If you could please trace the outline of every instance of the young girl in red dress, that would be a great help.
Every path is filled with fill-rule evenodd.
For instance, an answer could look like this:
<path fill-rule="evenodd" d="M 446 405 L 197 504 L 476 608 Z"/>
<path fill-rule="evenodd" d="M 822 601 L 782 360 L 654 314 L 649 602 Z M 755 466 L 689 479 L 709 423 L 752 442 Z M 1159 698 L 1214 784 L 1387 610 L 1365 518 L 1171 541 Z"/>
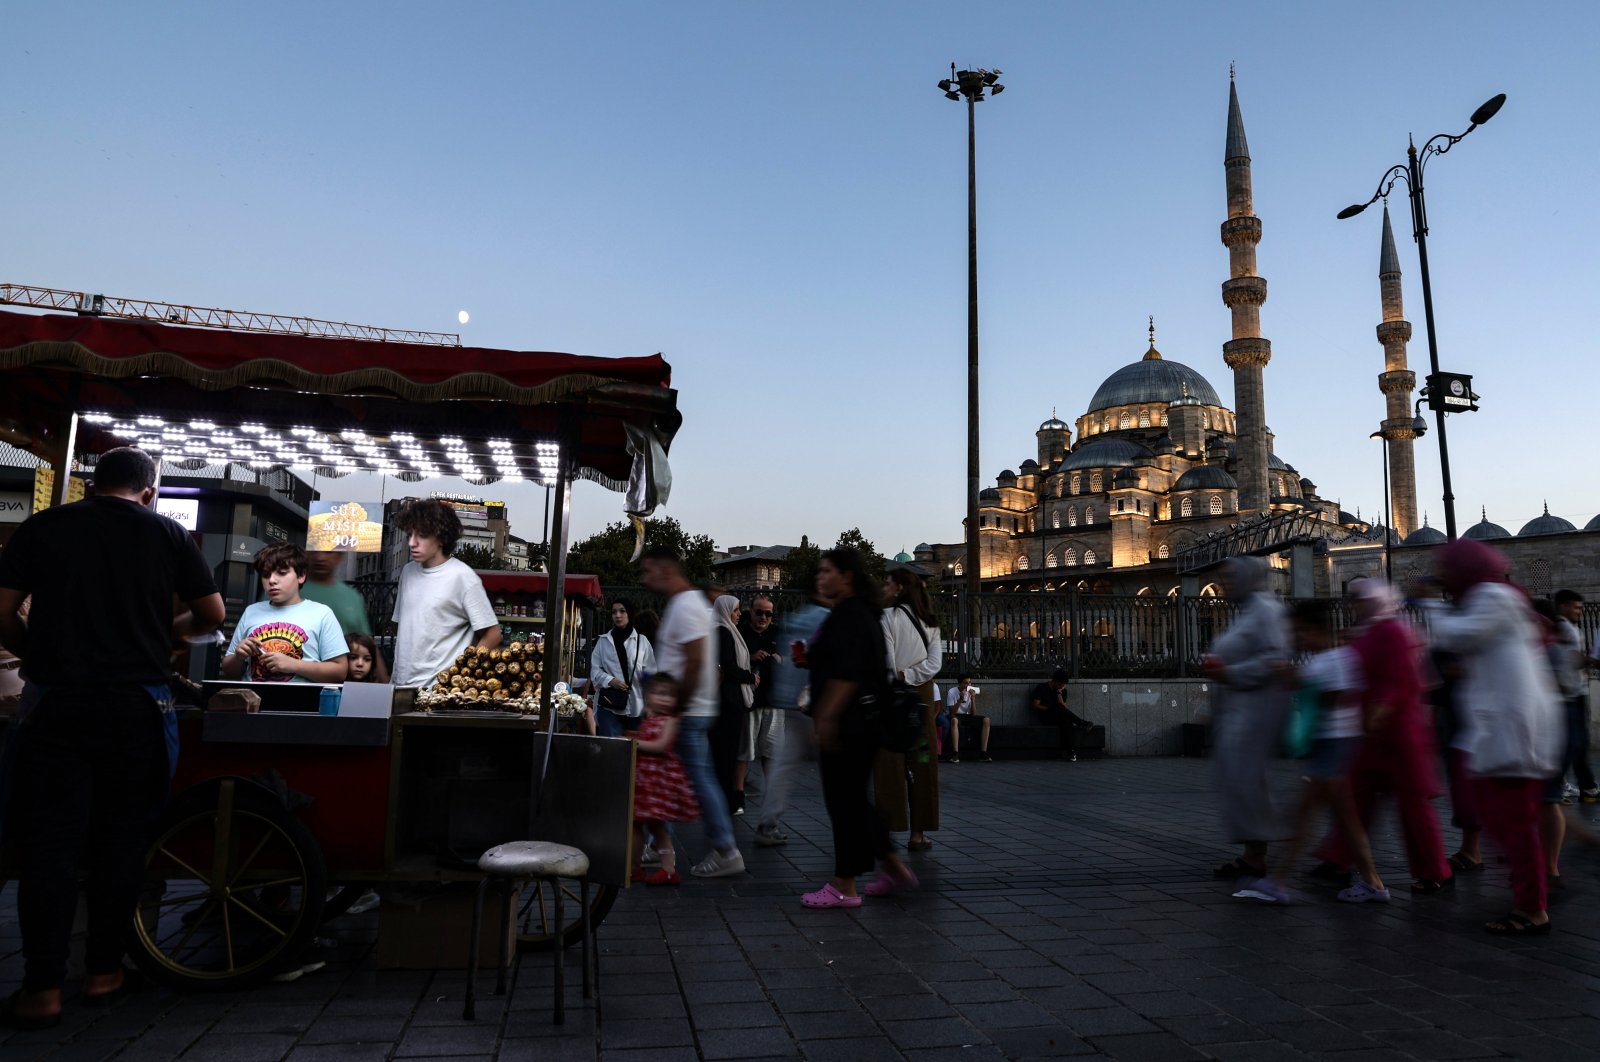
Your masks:
<path fill-rule="evenodd" d="M 633 871 L 633 880 L 656 886 L 681 884 L 681 877 L 675 867 L 675 856 L 667 824 L 671 822 L 691 822 L 700 818 L 700 810 L 682 764 L 675 751 L 678 726 L 678 684 L 672 676 L 657 672 L 643 684 L 645 716 L 635 736 L 637 747 L 634 817 L 638 838 L 636 849 L 642 854 L 646 837 L 653 841 L 660 858 L 660 867 L 647 875 L 642 865 Z"/>

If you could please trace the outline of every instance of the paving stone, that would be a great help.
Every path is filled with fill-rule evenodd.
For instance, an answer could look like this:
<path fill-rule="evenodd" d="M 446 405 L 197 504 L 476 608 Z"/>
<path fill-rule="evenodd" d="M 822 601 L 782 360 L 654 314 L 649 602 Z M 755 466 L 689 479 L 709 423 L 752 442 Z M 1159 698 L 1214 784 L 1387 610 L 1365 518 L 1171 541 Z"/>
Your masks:
<path fill-rule="evenodd" d="M 804 1058 L 812 1062 L 899 1062 L 907 1057 L 888 1037 L 877 1036 L 840 1039 L 828 1039 L 803 1043 Z"/>
<path fill-rule="evenodd" d="M 824 1011 L 787 1014 L 784 1020 L 794 1037 L 807 1048 L 808 1055 L 815 1041 L 846 1038 L 863 1039 L 882 1038 L 882 1027 L 872 1016 L 861 1010 L 844 1011 Z"/>
<path fill-rule="evenodd" d="M 1186 1062 L 1190 1060 L 1205 1060 L 1208 1055 L 1188 1045 L 1173 1035 L 1162 1032 L 1099 1037 L 1094 1039 L 1094 1046 L 1111 1057 L 1122 1062 Z"/>
<path fill-rule="evenodd" d="M 269 1034 L 226 1034 L 208 1033 L 195 1042 L 188 1053 L 211 1062 L 279 1062 L 294 1046 L 295 1037 L 291 1035 Z"/>
<path fill-rule="evenodd" d="M 778 1021 L 778 1015 L 771 1005 L 764 1002 L 748 1002 L 701 1004 L 692 1007 L 689 1013 L 691 1022 L 697 1030 L 765 1028 L 775 1025 Z"/>
<path fill-rule="evenodd" d="M 395 1046 L 391 1043 L 345 1043 L 329 1043 L 297 1046 L 285 1057 L 284 1062 L 386 1062 Z"/>
<path fill-rule="evenodd" d="M 782 1028 L 747 1029 L 708 1030 L 699 1034 L 699 1045 L 702 1056 L 707 1060 L 799 1057 L 801 1052 Z"/>
<path fill-rule="evenodd" d="M 886 1021 L 882 1023 L 885 1031 L 896 1044 L 903 1048 L 956 1046 L 990 1042 L 973 1025 L 957 1017 L 901 1021 Z"/>
<path fill-rule="evenodd" d="M 1157 1026 L 1128 1007 L 1116 1006 L 1104 1008 L 1056 1011 L 1052 1012 L 1079 1036 L 1095 1038 L 1105 1035 L 1140 1033 L 1160 1031 Z"/>

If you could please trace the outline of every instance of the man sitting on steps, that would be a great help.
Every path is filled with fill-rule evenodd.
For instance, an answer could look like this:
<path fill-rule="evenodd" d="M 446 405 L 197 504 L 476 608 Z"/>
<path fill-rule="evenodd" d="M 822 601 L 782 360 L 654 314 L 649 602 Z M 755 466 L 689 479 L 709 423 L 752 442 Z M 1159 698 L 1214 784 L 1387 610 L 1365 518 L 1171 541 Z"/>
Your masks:
<path fill-rule="evenodd" d="M 1040 717 L 1040 722 L 1055 726 L 1059 729 L 1061 755 L 1070 761 L 1076 762 L 1076 742 L 1078 733 L 1092 729 L 1094 725 L 1070 711 L 1065 704 L 1064 692 L 1069 677 L 1067 671 L 1058 668 L 1052 674 L 1050 680 L 1035 687 L 1030 696 L 1030 709 Z"/>

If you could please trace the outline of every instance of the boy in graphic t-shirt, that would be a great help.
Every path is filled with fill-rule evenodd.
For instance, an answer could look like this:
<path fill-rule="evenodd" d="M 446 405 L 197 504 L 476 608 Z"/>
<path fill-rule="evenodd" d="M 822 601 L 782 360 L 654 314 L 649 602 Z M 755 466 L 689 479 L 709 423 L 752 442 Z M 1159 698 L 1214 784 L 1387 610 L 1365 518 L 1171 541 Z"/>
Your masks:
<path fill-rule="evenodd" d="M 246 676 L 252 681 L 285 681 L 341 683 L 346 679 L 348 647 L 341 627 L 331 608 L 301 597 L 301 586 L 306 580 L 307 557 L 298 546 L 277 543 L 261 550 L 253 561 L 267 598 L 245 608 L 219 670 L 225 678 L 234 679 Z"/>

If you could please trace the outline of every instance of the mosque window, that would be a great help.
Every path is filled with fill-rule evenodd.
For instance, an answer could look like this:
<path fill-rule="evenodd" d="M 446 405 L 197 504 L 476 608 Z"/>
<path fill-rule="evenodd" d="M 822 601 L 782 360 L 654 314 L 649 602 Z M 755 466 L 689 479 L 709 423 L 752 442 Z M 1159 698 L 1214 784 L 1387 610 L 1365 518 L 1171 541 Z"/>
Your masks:
<path fill-rule="evenodd" d="M 1103 491 L 1103 482 L 1102 475 L 1099 471 L 1092 473 L 1090 483 L 1090 489 L 1092 493 L 1098 493 Z"/>
<path fill-rule="evenodd" d="M 1164 408 L 1157 411 L 1158 422 L 1160 425 L 1165 426 L 1169 423 L 1167 411 Z"/>
<path fill-rule="evenodd" d="M 1080 493 L 1081 487 L 1081 474 L 1075 472 L 1071 477 L 1071 481 L 1070 490 L 1073 495 Z"/>
<path fill-rule="evenodd" d="M 1165 560 L 1170 558 L 1170 546 L 1166 543 L 1162 543 L 1158 549 L 1157 555 L 1158 559 Z"/>
<path fill-rule="evenodd" d="M 1209 509 L 1210 515 L 1221 515 L 1223 512 L 1223 501 L 1221 495 L 1214 495 L 1210 498 L 1209 505 Z"/>
<path fill-rule="evenodd" d="M 1046 556 L 1046 568 L 1057 568 L 1060 564 L 1060 559 L 1057 553 L 1053 551 Z"/>
<path fill-rule="evenodd" d="M 1059 510 L 1051 513 L 1051 525 L 1052 529 L 1059 529 L 1061 517 Z"/>
<path fill-rule="evenodd" d="M 959 576 L 964 574 L 964 563 L 960 561 L 957 561 L 954 566 L 954 574 Z"/>
<path fill-rule="evenodd" d="M 1142 428 L 1147 428 L 1151 426 L 1151 421 L 1150 412 L 1147 408 L 1140 411 L 1139 420 L 1139 426 Z"/>
<path fill-rule="evenodd" d="M 1078 555 L 1074 549 L 1068 548 L 1065 553 L 1064 560 L 1066 566 L 1076 566 L 1078 563 Z"/>
<path fill-rule="evenodd" d="M 1091 525 L 1095 523 L 1094 514 L 1094 510 L 1092 506 L 1086 506 L 1084 512 L 1084 523 L 1087 525 Z"/>
<path fill-rule="evenodd" d="M 1191 498 L 1185 497 L 1180 501 L 1180 516 L 1186 518 L 1193 516 L 1193 506 Z"/>
<path fill-rule="evenodd" d="M 1117 511 L 1120 512 L 1125 511 L 1125 499 L 1121 499 L 1119 498 L 1117 502 Z"/>
<path fill-rule="evenodd" d="M 1127 429 L 1131 427 L 1132 423 L 1131 417 L 1129 413 L 1125 411 L 1120 415 L 1119 422 L 1120 429 Z"/>
<path fill-rule="evenodd" d="M 1096 563 L 1096 555 L 1092 549 L 1086 549 L 1084 553 L 1083 560 L 1084 565 L 1092 565 Z"/>
<path fill-rule="evenodd" d="M 1114 430 L 1116 420 L 1109 412 L 1104 419 L 1104 427 L 1106 431 Z"/>
<path fill-rule="evenodd" d="M 1024 571 L 1030 569 L 1030 561 L 1027 555 L 1022 555 L 1017 559 L 1016 568 L 1019 571 Z"/>

